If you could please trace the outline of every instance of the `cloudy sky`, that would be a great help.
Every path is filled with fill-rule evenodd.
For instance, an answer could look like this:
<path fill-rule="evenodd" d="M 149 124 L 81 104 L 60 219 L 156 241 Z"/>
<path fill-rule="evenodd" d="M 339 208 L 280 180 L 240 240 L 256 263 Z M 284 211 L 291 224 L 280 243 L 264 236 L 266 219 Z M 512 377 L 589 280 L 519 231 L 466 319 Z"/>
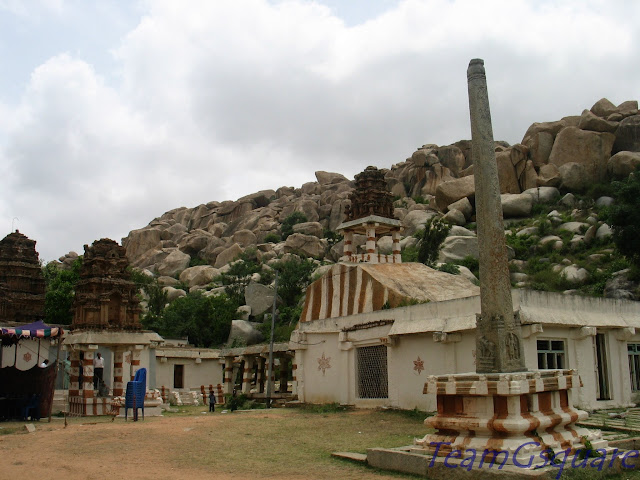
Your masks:
<path fill-rule="evenodd" d="M 446 145 L 470 137 L 466 76 L 469 59 L 485 59 L 495 138 L 517 144 L 530 124 L 578 114 L 604 96 L 616 103 L 640 98 L 640 2 L 633 0 L 319 0 L 315 1 L 243 0 L 0 0 L 0 238 L 16 228 L 35 240 L 42 260 L 49 261 L 104 236 L 118 240 L 170 209 L 236 198 L 262 189 L 295 186 L 315 180 L 315 170 L 337 171 L 351 177 L 368 165 L 387 168 L 406 159 L 420 144 Z"/>

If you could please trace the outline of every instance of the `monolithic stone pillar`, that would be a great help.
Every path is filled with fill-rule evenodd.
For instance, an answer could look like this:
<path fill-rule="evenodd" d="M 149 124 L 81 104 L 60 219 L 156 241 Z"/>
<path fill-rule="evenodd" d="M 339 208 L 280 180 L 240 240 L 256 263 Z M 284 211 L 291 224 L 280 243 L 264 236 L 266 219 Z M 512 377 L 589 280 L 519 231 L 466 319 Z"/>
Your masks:
<path fill-rule="evenodd" d="M 470 62 L 467 73 L 472 136 L 472 153 L 474 165 L 476 210 L 479 251 L 481 312 L 477 318 L 476 341 L 476 372 L 481 373 L 513 372 L 526 370 L 525 365 L 519 319 L 514 316 L 511 294 L 511 286 L 500 196 L 500 191 L 484 65 L 483 59 L 475 59 Z"/>

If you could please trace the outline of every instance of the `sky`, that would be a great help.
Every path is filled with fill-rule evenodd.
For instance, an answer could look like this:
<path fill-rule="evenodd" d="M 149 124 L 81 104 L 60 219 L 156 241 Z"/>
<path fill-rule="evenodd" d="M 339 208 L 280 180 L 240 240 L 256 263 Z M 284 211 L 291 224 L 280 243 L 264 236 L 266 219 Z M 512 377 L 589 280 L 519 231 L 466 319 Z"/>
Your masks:
<path fill-rule="evenodd" d="M 579 114 L 604 96 L 616 104 L 640 97 L 640 2 L 632 0 L 169 0 L 0 0 L 0 238 L 16 228 L 36 241 L 41 260 L 48 262 L 103 237 L 119 240 L 172 208 L 235 199 L 253 192 L 315 181 L 315 170 L 339 172 L 350 178 L 370 164 L 384 169 L 405 160 L 422 144 L 447 145 L 470 136 L 466 73 L 470 59 L 484 58 L 495 139 L 517 144 L 533 122 L 551 121 Z"/>

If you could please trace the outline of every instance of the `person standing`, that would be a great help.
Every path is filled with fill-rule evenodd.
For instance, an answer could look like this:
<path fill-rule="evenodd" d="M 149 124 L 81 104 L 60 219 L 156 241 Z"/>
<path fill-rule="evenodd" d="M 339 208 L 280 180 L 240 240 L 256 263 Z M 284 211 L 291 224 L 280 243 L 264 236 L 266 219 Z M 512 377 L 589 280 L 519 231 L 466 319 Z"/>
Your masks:
<path fill-rule="evenodd" d="M 210 390 L 209 397 L 209 412 L 214 412 L 215 410 L 215 406 L 216 400 L 215 395 L 213 390 Z"/>
<path fill-rule="evenodd" d="M 99 351 L 93 361 L 94 367 L 94 390 L 97 390 L 99 385 L 101 385 L 103 381 L 104 360 Z"/>

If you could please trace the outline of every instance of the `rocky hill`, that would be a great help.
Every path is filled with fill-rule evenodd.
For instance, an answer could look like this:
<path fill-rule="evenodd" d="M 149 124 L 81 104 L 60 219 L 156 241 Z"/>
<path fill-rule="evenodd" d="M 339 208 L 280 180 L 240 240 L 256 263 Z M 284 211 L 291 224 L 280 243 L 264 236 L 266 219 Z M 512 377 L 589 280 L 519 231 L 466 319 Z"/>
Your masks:
<path fill-rule="evenodd" d="M 604 287 L 590 290 L 584 286 L 596 281 L 603 283 L 601 263 L 616 255 L 609 240 L 610 230 L 598 217 L 599 209 L 613 200 L 609 198 L 589 200 L 595 185 L 605 185 L 613 179 L 626 177 L 640 162 L 640 118 L 637 101 L 628 101 L 616 106 L 605 98 L 580 114 L 555 121 L 532 124 L 517 145 L 495 142 L 504 214 L 510 229 L 509 243 L 512 248 L 512 274 L 515 285 L 544 288 L 539 273 L 547 270 L 560 277 L 554 288 L 602 295 Z M 318 171 L 315 180 L 297 188 L 285 186 L 248 195 L 235 201 L 214 201 L 192 208 L 181 207 L 167 212 L 151 221 L 146 227 L 132 231 L 122 241 L 132 265 L 156 275 L 162 285 L 204 290 L 245 249 L 254 247 L 263 263 L 288 254 L 311 257 L 324 264 L 336 262 L 342 254 L 342 242 L 336 242 L 334 230 L 342 221 L 354 183 L 340 174 Z M 414 151 L 407 160 L 384 170 L 388 187 L 396 199 L 394 216 L 404 225 L 403 250 L 411 249 L 417 240 L 412 236 L 430 217 L 442 215 L 457 228 L 452 229 L 441 254 L 442 262 L 468 263 L 477 251 L 474 227 L 474 179 L 470 140 L 463 140 L 447 146 L 427 144 Z M 293 225 L 293 233 L 283 240 L 283 223 L 295 212 L 303 213 L 307 221 Z M 546 268 L 526 267 L 534 252 Z M 634 292 L 618 288 L 609 295 L 636 298 Z M 391 240 L 385 237 L 378 244 L 381 250 L 390 250 Z M 612 281 L 614 272 L 607 271 L 607 282 Z M 591 271 L 580 264 L 584 261 L 595 270 Z M 585 255 L 597 256 L 587 263 Z"/>

